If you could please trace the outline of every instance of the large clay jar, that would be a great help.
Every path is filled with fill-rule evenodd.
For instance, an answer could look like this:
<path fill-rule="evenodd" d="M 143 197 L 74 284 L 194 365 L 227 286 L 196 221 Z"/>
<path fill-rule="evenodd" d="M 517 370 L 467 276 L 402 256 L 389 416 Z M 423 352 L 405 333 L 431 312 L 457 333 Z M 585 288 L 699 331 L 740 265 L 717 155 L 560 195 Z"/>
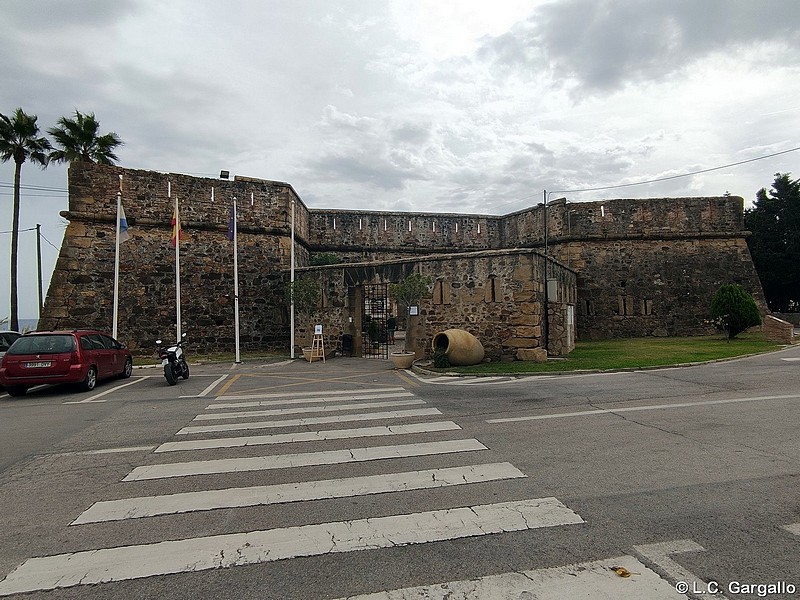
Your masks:
<path fill-rule="evenodd" d="M 462 329 L 449 329 L 435 334 L 432 340 L 431 348 L 434 353 L 438 349 L 444 351 L 451 365 L 456 366 L 466 366 L 480 363 L 484 357 L 484 349 L 480 341 L 472 334 Z"/>

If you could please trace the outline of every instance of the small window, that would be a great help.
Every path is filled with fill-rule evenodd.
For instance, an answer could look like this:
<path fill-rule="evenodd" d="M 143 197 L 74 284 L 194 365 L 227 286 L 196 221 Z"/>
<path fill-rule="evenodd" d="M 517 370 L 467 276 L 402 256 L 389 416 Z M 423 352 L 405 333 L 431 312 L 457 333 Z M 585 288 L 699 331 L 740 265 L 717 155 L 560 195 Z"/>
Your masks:
<path fill-rule="evenodd" d="M 496 277 L 490 277 L 486 284 L 485 289 L 485 294 L 484 301 L 490 303 L 497 302 L 500 295 L 499 283 Z"/>
<path fill-rule="evenodd" d="M 633 305 L 633 297 L 626 295 L 618 295 L 618 307 L 617 314 L 621 316 L 630 316 L 634 314 Z"/>
<path fill-rule="evenodd" d="M 450 296 L 450 285 L 446 281 L 440 280 L 434 281 L 432 301 L 434 305 L 447 305 L 451 303 Z"/>
<path fill-rule="evenodd" d="M 653 314 L 653 303 L 652 299 L 644 299 L 641 304 L 642 314 L 648 316 Z"/>

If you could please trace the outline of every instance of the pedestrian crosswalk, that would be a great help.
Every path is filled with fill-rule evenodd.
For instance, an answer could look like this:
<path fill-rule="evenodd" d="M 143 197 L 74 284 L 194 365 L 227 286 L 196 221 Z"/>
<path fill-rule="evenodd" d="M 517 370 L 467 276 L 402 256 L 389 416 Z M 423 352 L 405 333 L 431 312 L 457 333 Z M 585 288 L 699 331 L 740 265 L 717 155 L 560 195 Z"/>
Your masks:
<path fill-rule="evenodd" d="M 200 414 L 176 433 L 176 437 L 155 448 L 146 464 L 135 465 L 122 479 L 121 485 L 139 486 L 158 481 L 158 489 L 139 488 L 122 498 L 99 499 L 70 523 L 70 530 L 115 521 L 124 533 L 155 517 L 177 519 L 181 514 L 273 506 L 280 508 L 292 503 L 428 490 L 433 503 L 443 489 L 523 480 L 527 475 L 510 463 L 494 460 L 490 449 L 479 440 L 464 434 L 460 426 L 402 388 L 379 388 L 354 392 L 273 393 L 218 397 Z M 292 525 L 210 535 L 187 533 L 184 537 L 140 544 L 111 546 L 29 558 L 0 582 L 0 595 L 119 581 L 314 556 L 365 551 L 560 526 L 577 526 L 585 520 L 555 497 L 503 498 L 499 486 L 497 502 L 453 506 L 452 499 L 414 513 L 398 509 L 392 514 L 364 514 L 346 521 L 313 522 Z M 347 477 L 306 478 L 309 469 L 348 465 Z M 259 484 L 219 486 L 220 476 L 228 483 L 257 473 Z M 443 464 L 409 469 L 410 461 L 435 459 Z M 357 472 L 380 460 L 380 469 Z M 280 472 L 284 478 L 270 481 L 271 474 Z M 355 427 L 352 423 L 379 421 Z M 190 488 L 178 484 L 191 480 Z"/>

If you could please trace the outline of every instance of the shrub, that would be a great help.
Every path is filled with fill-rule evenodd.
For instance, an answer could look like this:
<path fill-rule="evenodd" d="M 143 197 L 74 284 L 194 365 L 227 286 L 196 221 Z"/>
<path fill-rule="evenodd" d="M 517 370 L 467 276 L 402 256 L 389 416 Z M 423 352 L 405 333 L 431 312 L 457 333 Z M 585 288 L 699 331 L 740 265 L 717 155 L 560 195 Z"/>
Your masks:
<path fill-rule="evenodd" d="M 339 264 L 342 262 L 341 258 L 335 254 L 331 253 L 319 253 L 311 255 L 309 262 L 309 266 L 321 266 Z"/>
<path fill-rule="evenodd" d="M 725 332 L 727 339 L 731 339 L 748 328 L 761 324 L 761 317 L 757 306 L 752 296 L 738 284 L 727 284 L 720 287 L 715 294 L 711 303 L 711 319 L 717 327 Z"/>
<path fill-rule="evenodd" d="M 445 350 L 438 347 L 434 352 L 433 361 L 435 368 L 448 368 L 451 366 Z"/>

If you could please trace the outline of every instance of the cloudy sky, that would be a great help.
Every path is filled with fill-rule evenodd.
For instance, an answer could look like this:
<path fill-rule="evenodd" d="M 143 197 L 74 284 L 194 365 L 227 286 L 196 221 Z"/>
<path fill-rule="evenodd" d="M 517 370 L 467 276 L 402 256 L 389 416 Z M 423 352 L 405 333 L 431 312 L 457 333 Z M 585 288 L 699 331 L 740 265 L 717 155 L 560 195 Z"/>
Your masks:
<path fill-rule="evenodd" d="M 637 183 L 748 160 L 800 147 L 800 2 L 793 0 L 233 0 L 227 2 L 204 0 L 1 0 L 0 33 L 0 113 L 9 114 L 18 107 L 38 116 L 43 131 L 76 110 L 96 113 L 102 132 L 115 131 L 126 143 L 118 152 L 121 166 L 215 177 L 224 168 L 235 174 L 290 182 L 309 207 L 504 214 L 541 202 L 543 190 L 576 190 Z M 759 188 L 770 186 L 775 172 L 798 172 L 799 151 L 689 177 L 618 189 L 558 194 L 576 202 L 611 197 L 647 197 L 736 194 L 751 202 Z M 21 229 L 42 223 L 45 279 L 50 275 L 65 227 L 57 212 L 66 209 L 66 166 L 54 165 L 44 171 L 25 163 Z M 13 162 L 0 165 L 0 316 L 9 314 L 9 267 Z M 20 318 L 36 318 L 35 234 L 21 233 Z"/>

